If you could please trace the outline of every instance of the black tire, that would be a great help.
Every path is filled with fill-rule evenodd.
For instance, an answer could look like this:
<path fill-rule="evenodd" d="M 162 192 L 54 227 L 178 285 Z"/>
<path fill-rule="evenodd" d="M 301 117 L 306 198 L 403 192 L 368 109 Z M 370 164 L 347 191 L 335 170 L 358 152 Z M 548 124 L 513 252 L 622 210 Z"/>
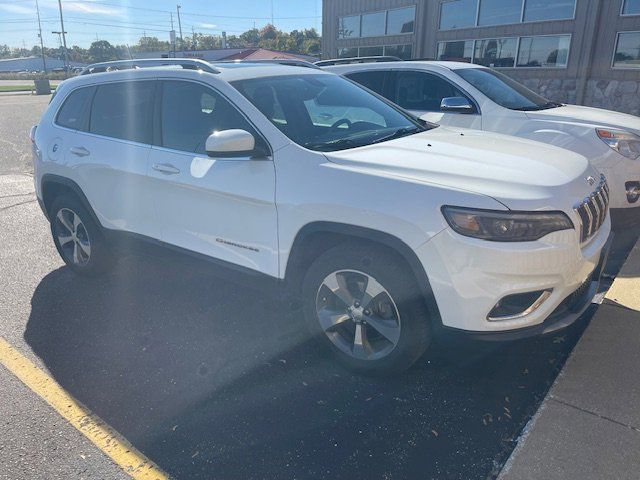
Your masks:
<path fill-rule="evenodd" d="M 57 250 L 64 262 L 76 273 L 89 276 L 97 276 L 111 268 L 115 262 L 115 257 L 111 249 L 108 245 L 99 225 L 94 221 L 93 217 L 78 198 L 72 194 L 66 194 L 54 199 L 49 214 L 52 236 Z M 60 214 L 69 224 L 69 219 L 73 218 L 70 214 L 75 214 L 80 220 L 81 224 L 74 236 L 79 239 L 84 247 L 89 246 L 89 255 L 79 245 L 73 245 L 77 241 L 73 240 L 61 245 L 60 235 L 66 234 L 68 230 L 60 219 Z M 74 260 L 74 246 L 77 250 L 81 261 Z"/>
<path fill-rule="evenodd" d="M 350 369 L 366 374 L 386 374 L 402 372 L 407 369 L 424 354 L 431 341 L 431 334 L 429 314 L 417 283 L 412 273 L 399 257 L 384 247 L 363 243 L 345 243 L 332 248 L 318 257 L 309 268 L 304 278 L 302 286 L 302 298 L 304 315 L 307 325 L 313 336 L 330 349 L 340 361 Z M 390 298 L 399 315 L 397 323 L 400 327 L 397 342 L 390 351 L 380 358 L 364 359 L 345 352 L 345 346 L 339 347 L 335 342 L 336 334 L 333 329 L 329 330 L 334 340 L 330 339 L 321 326 L 317 309 L 319 304 L 326 302 L 326 291 L 320 289 L 326 278 L 340 271 L 351 271 L 360 272 L 372 278 L 387 291 L 380 298 Z M 339 327 L 348 335 L 348 329 L 358 322 L 352 315 L 349 320 L 342 322 Z M 350 273 L 338 273 L 338 275 L 349 275 Z"/>

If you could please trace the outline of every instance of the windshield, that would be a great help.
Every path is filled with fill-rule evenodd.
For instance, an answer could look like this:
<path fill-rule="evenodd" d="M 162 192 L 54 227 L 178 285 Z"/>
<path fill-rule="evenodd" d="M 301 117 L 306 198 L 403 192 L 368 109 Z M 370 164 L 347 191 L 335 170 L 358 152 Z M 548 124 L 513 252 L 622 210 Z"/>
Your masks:
<path fill-rule="evenodd" d="M 394 107 L 352 82 L 337 75 L 318 74 L 318 75 L 285 76 L 269 77 L 237 81 L 232 84 L 259 109 L 271 122 L 294 142 L 309 149 L 319 151 L 333 151 L 363 146 L 421 132 L 436 125 L 425 125 Z"/>
<path fill-rule="evenodd" d="M 550 101 L 528 89 L 523 85 L 503 74 L 494 70 L 482 68 L 468 68 L 455 70 L 453 71 L 479 90 L 490 99 L 501 106 L 507 108 L 514 110 L 531 111 L 553 108 L 563 106 L 559 103 Z"/>

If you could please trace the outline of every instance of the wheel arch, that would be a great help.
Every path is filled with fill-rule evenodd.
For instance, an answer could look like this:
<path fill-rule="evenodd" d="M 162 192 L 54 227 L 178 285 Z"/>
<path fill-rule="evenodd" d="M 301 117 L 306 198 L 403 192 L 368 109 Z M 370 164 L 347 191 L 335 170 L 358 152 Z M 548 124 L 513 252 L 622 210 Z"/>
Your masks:
<path fill-rule="evenodd" d="M 41 180 L 42 202 L 42 208 L 46 217 L 51 221 L 50 214 L 50 210 L 55 199 L 60 196 L 66 194 L 71 194 L 77 197 L 89 213 L 98 226 L 101 226 L 101 222 L 98 219 L 86 196 L 78 184 L 71 179 L 57 175 L 51 174 L 44 174 Z"/>
<path fill-rule="evenodd" d="M 310 223 L 302 227 L 297 233 L 288 256 L 284 279 L 288 289 L 294 290 L 300 287 L 305 270 L 319 254 L 341 243 L 354 240 L 383 246 L 395 253 L 406 265 L 412 273 L 421 291 L 426 305 L 435 324 L 441 324 L 441 319 L 438 307 L 426 272 L 414 251 L 401 239 L 389 233 L 364 227 L 334 222 L 319 221 Z"/>

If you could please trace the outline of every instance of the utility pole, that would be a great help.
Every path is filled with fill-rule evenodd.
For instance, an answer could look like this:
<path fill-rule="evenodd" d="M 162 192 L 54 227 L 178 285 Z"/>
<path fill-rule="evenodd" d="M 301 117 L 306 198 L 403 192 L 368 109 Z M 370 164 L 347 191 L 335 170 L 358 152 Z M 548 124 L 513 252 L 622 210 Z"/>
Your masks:
<path fill-rule="evenodd" d="M 271 0 L 271 25 L 274 25 L 274 11 L 273 0 Z"/>
<path fill-rule="evenodd" d="M 38 1 L 39 0 L 36 0 L 36 5 L 38 24 L 38 28 L 39 32 L 38 35 L 40 39 L 41 48 L 41 52 L 43 64 L 43 70 L 46 75 L 47 70 L 46 63 L 46 56 L 45 56 L 43 40 L 42 33 L 39 8 Z"/>
<path fill-rule="evenodd" d="M 177 5 L 177 12 L 179 27 L 179 31 L 181 46 L 182 56 L 184 57 L 185 56 L 184 49 L 184 44 L 181 25 L 181 20 L 180 13 L 181 5 Z"/>
<path fill-rule="evenodd" d="M 171 47 L 173 51 L 173 56 L 175 59 L 175 54 L 176 50 L 175 46 L 176 40 L 175 30 L 174 29 L 173 16 L 172 12 L 170 12 L 171 24 L 170 39 Z"/>
<path fill-rule="evenodd" d="M 65 68 L 65 72 L 67 69 L 69 64 L 67 48 L 66 39 L 66 33 L 64 28 L 63 17 L 63 13 L 61 0 L 58 0 L 60 17 L 61 25 L 61 33 L 63 42 L 64 60 Z"/>
<path fill-rule="evenodd" d="M 192 27 L 192 37 L 191 46 L 191 50 L 195 50 L 196 48 L 196 43 L 195 30 L 193 24 Z"/>

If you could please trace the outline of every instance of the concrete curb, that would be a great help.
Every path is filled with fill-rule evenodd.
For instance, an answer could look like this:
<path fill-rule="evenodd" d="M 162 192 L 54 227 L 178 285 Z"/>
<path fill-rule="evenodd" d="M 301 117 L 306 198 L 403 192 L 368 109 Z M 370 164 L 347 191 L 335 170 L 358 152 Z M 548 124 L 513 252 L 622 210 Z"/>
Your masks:
<path fill-rule="evenodd" d="M 601 305 L 535 415 L 524 428 L 517 445 L 498 476 L 498 480 L 554 480 L 638 479 L 640 474 L 640 404 L 640 300 L 640 241 L 638 239 Z"/>

